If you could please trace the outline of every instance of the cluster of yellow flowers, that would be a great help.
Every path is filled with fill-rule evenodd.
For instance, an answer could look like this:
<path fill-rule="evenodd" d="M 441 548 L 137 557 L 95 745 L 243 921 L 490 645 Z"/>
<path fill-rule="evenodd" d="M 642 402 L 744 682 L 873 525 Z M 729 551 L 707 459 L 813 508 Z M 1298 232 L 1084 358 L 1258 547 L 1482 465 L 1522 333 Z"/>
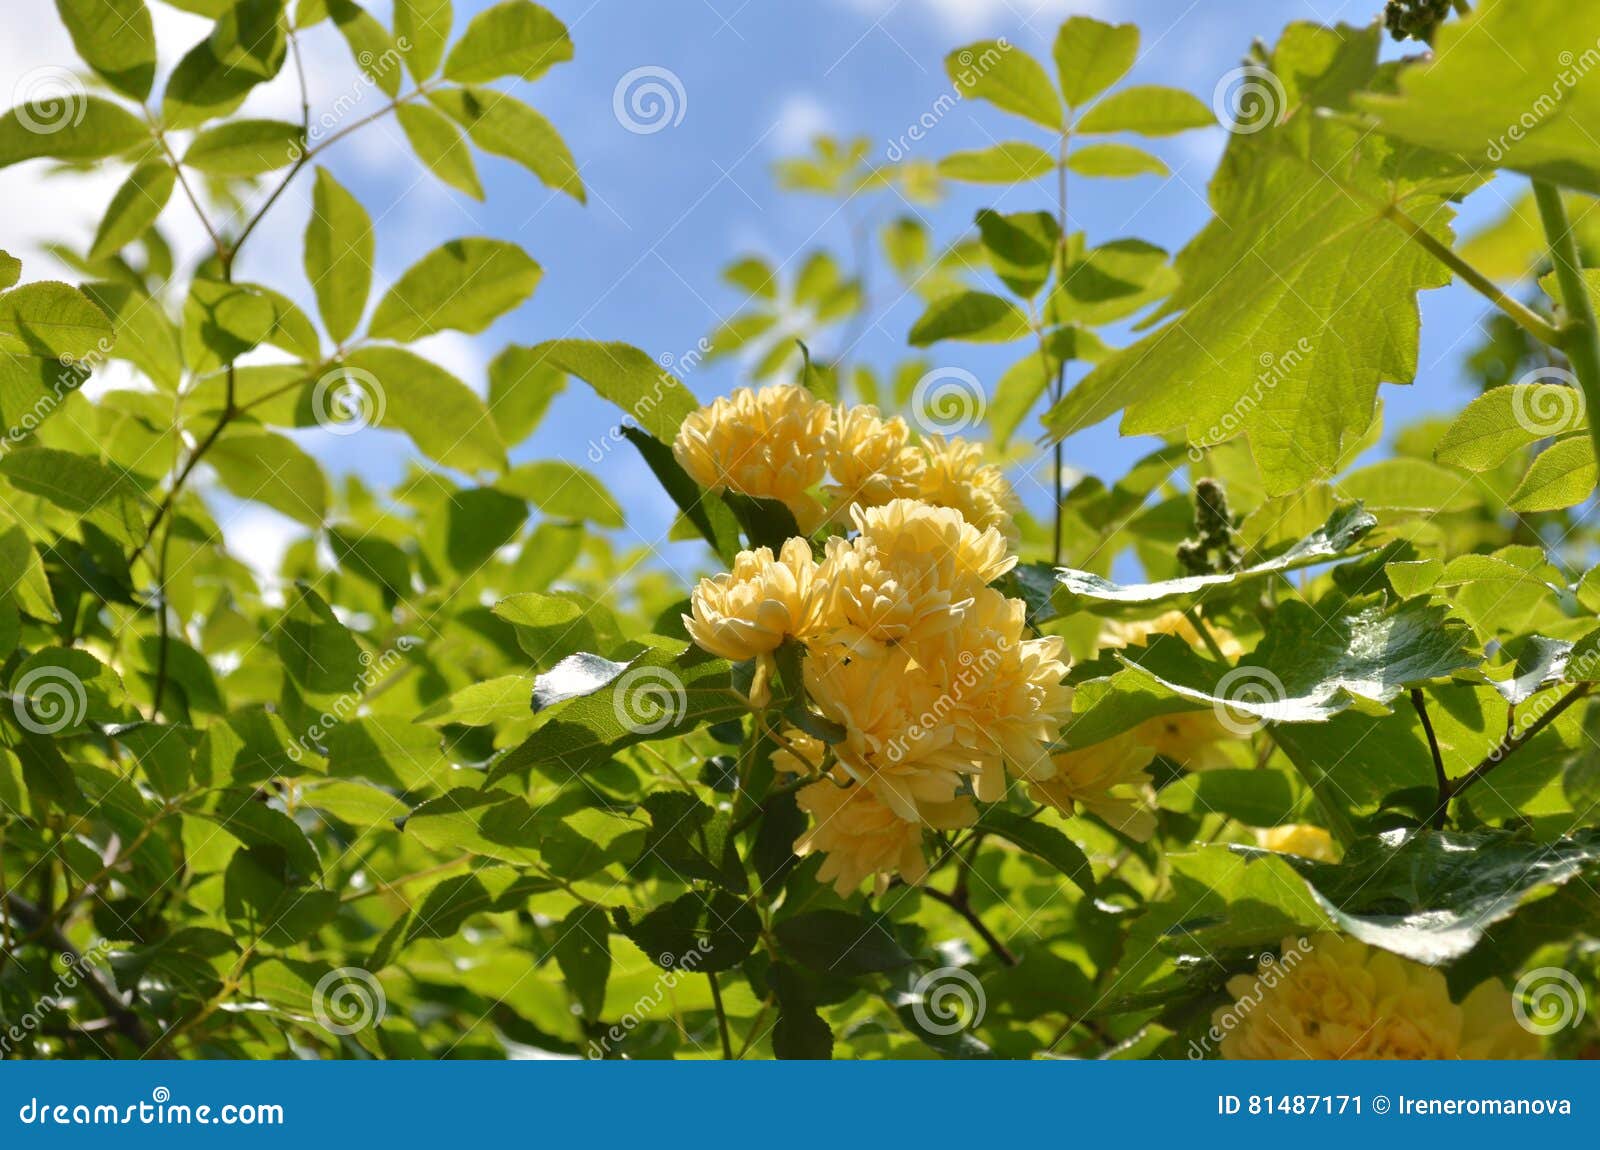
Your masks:
<path fill-rule="evenodd" d="M 896 873 L 913 882 L 924 876 L 923 828 L 948 829 L 972 823 L 972 798 L 990 802 L 1004 796 L 1007 772 L 1030 781 L 1047 781 L 1057 771 L 1049 750 L 1072 706 L 1060 637 L 1025 638 L 1024 605 L 989 585 L 1017 562 L 998 529 L 973 526 L 955 509 L 899 497 L 879 506 L 852 505 L 850 535 L 830 537 L 819 562 L 806 538 L 789 539 L 776 557 L 766 548 L 742 552 L 730 572 L 700 581 L 684 624 L 698 646 L 732 660 L 758 659 L 757 683 L 786 638 L 803 642 L 805 691 L 820 714 L 844 728 L 844 738 L 828 748 L 798 730 L 778 731 L 784 750 L 773 760 L 780 770 L 819 777 L 796 796 L 815 824 L 796 844 L 797 852 L 827 854 L 820 876 L 846 894 L 871 877 L 881 890 Z"/>
<path fill-rule="evenodd" d="M 1306 940 L 1285 939 L 1282 958 L 1263 961 L 1257 975 L 1238 975 L 1227 984 L 1235 1003 L 1214 1013 L 1213 1032 L 1221 1034 L 1221 1054 L 1229 1059 L 1515 1059 L 1540 1057 L 1539 1039 L 1516 1023 L 1509 992 L 1495 980 L 1479 984 L 1459 1005 L 1451 1000 L 1444 976 L 1440 971 L 1337 935 L 1323 933 Z"/>
<path fill-rule="evenodd" d="M 1012 511 L 1014 495 L 999 468 L 984 462 L 980 444 L 933 435 L 915 443 L 903 417 L 884 419 L 873 405 L 834 406 L 817 399 L 805 387 L 783 384 L 754 389 L 741 388 L 684 418 L 674 444 L 675 458 L 702 488 L 776 500 L 789 507 L 802 531 L 809 534 L 827 522 L 846 523 L 850 507 L 876 507 L 904 497 L 958 510 L 967 523 L 1014 538 Z"/>

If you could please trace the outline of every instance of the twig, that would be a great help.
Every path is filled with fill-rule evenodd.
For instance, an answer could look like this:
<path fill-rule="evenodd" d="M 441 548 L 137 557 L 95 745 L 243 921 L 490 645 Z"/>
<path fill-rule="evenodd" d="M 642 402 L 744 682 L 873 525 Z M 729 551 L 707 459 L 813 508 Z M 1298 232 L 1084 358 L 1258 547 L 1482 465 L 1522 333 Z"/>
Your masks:
<path fill-rule="evenodd" d="M 710 988 L 717 1020 L 724 1060 L 734 1060 L 730 1029 L 719 986 L 715 973 L 707 970 L 706 975 Z"/>
<path fill-rule="evenodd" d="M 1600 328 L 1584 277 L 1579 254 L 1559 189 L 1544 181 L 1536 180 L 1532 185 L 1547 237 L 1567 319 L 1560 331 L 1559 345 L 1568 357 L 1590 414 L 1589 432 L 1596 459 L 1600 464 L 1600 414 L 1600 377 Z"/>
<path fill-rule="evenodd" d="M 1446 773 L 1439 744 L 1427 709 L 1425 695 L 1420 687 L 1414 687 L 1410 692 L 1411 702 L 1419 717 L 1430 748 L 1438 790 L 1438 800 L 1432 819 L 1433 828 L 1443 830 L 1446 824 L 1449 800 L 1451 795 L 1451 783 Z"/>
<path fill-rule="evenodd" d="M 923 894 L 955 911 L 969 923 L 995 955 L 1007 966 L 1017 966 L 1019 961 L 1015 955 L 990 929 L 965 899 L 929 886 L 921 888 Z"/>
<path fill-rule="evenodd" d="M 149 1039 L 141 1021 L 123 1001 L 112 985 L 107 982 L 99 969 L 85 962 L 82 955 L 58 929 L 50 924 L 48 915 L 39 908 L 13 892 L 5 892 L 4 901 L 8 919 L 13 916 L 30 930 L 38 930 L 42 939 L 68 962 L 69 969 L 82 969 L 85 985 L 110 1018 L 118 1031 L 143 1051 L 148 1047 Z"/>
<path fill-rule="evenodd" d="M 1576 686 L 1525 728 L 1510 733 L 1482 760 L 1467 774 L 1449 783 L 1449 798 L 1454 798 L 1488 774 L 1515 751 L 1546 728 L 1568 708 L 1588 695 L 1596 684 L 1584 683 Z"/>

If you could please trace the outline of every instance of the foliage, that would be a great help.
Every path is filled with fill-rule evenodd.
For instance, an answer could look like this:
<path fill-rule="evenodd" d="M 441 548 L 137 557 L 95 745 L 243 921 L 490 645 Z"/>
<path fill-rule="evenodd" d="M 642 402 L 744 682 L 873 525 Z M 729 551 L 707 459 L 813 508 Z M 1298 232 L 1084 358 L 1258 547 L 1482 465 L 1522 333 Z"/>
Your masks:
<path fill-rule="evenodd" d="M 1211 222 L 1174 256 L 1135 236 L 1094 244 L 1066 213 L 1067 181 L 1166 175 L 1140 141 L 1214 125 L 1209 103 L 1172 87 L 1123 83 L 1139 52 L 1138 29 L 1074 16 L 1043 61 L 1001 40 L 975 41 L 945 59 L 954 96 L 992 106 L 993 147 L 879 167 L 865 141 L 824 139 L 775 173 L 786 190 L 835 199 L 870 243 L 801 252 L 784 270 L 741 256 L 723 277 L 744 301 L 704 345 L 778 387 L 707 409 L 644 349 L 566 337 L 504 347 L 479 388 L 410 346 L 439 331 L 479 334 L 543 288 L 536 252 L 479 235 L 442 243 L 376 296 L 374 220 L 318 159 L 368 122 L 392 114 L 425 167 L 458 195 L 483 198 L 476 156 L 500 156 L 581 203 L 579 164 L 553 125 L 507 90 L 578 56 L 564 22 L 532 0 L 502 0 L 457 29 L 448 3 L 396 0 L 390 28 L 353 0 L 228 0 L 192 5 L 215 22 L 156 93 L 154 29 L 146 0 L 57 0 L 92 83 L 62 123 L 25 104 L 0 119 L 0 163 L 127 171 L 88 244 L 58 250 L 78 283 L 37 280 L 0 252 L 0 657 L 0 1050 L 28 1057 L 501 1057 L 530 1050 L 592 1057 L 1171 1057 L 1216 1052 L 1209 1019 L 1290 937 L 1336 932 L 1443 973 L 1454 996 L 1552 969 L 1593 991 L 1600 850 L 1594 827 L 1600 582 L 1592 571 L 1600 342 L 1595 316 L 1593 92 L 1552 71 L 1600 37 L 1595 12 L 1580 4 L 1391 5 L 1390 27 L 1438 45 L 1438 56 L 1383 62 L 1381 27 L 1293 25 L 1249 56 L 1210 193 Z M 871 532 L 855 512 L 915 498 L 987 527 L 1001 577 L 920 610 L 915 626 L 987 604 L 1017 629 L 1000 648 L 1071 655 L 1071 701 L 1030 763 L 1010 740 L 941 803 L 920 794 L 882 817 L 909 850 L 840 878 L 843 853 L 820 811 L 881 798 L 879 773 L 861 771 L 859 699 L 828 696 L 830 677 L 880 640 L 910 683 L 933 661 L 928 635 L 818 637 L 804 591 Z M 601 476 L 562 460 L 512 461 L 567 386 L 588 386 L 623 412 L 613 443 L 640 454 L 718 578 L 693 591 L 647 560 Z M 1379 384 L 1418 384 L 1419 295 L 1457 279 L 1496 309 L 1471 363 L 1484 388 L 1454 419 L 1393 428 L 1385 457 Z M 235 114 L 256 85 L 300 66 L 300 40 L 318 26 L 347 41 L 357 78 L 385 97 L 373 114 L 279 123 Z M 905 345 L 942 356 L 959 343 L 1007 344 L 1016 357 L 993 386 L 920 357 L 855 363 L 880 264 L 921 304 Z M 295 180 L 311 185 L 303 283 L 238 280 L 238 256 Z M 392 491 L 325 474 L 294 432 L 408 436 L 416 460 Z M 271 507 L 306 529 L 269 582 L 231 554 L 216 515 L 222 495 Z M 1121 476 L 1066 480 L 1060 439 L 1120 412 L 1122 432 L 1162 438 Z M 721 411 L 792 451 L 782 491 L 717 471 Z M 930 201 L 950 181 L 995 190 L 966 235 L 937 238 L 914 212 L 855 217 L 860 204 Z M 1490 179 L 1535 181 L 1503 223 L 1457 245 L 1455 203 Z M 196 211 L 213 244 L 198 266 L 174 269 L 161 220 Z M 1007 498 L 1018 467 L 1043 469 L 1052 497 L 1041 520 Z M 1593 1049 L 1593 1020 L 1548 1037 L 1553 1054 Z M 129 385 L 81 391 L 113 359 Z M 761 588 L 759 618 L 740 612 L 741 578 Z M 1054 447 L 1031 457 L 1035 420 Z"/>

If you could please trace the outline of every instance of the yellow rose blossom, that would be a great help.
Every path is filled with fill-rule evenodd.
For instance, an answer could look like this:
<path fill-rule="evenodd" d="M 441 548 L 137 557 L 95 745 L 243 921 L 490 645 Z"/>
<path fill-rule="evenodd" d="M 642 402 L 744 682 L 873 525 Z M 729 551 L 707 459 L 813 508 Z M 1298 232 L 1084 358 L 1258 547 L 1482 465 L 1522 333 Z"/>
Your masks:
<path fill-rule="evenodd" d="M 1157 826 L 1147 795 L 1152 780 L 1147 769 L 1153 756 L 1151 751 L 1127 733 L 1096 744 L 1056 754 L 1053 759 L 1056 770 L 1053 778 L 1030 786 L 1030 796 L 1070 817 L 1081 811 L 1096 815 L 1107 824 L 1139 842 L 1149 841 Z"/>
<path fill-rule="evenodd" d="M 920 883 L 928 871 L 923 849 L 923 828 L 952 829 L 972 824 L 977 814 L 968 799 L 926 805 L 916 819 L 903 819 L 862 782 L 842 786 L 832 777 L 804 787 L 797 794 L 797 805 L 811 817 L 814 825 L 793 844 L 796 854 L 824 853 L 826 857 L 817 874 L 819 882 L 832 882 L 840 897 L 850 897 L 868 878 L 873 880 L 874 893 L 881 894 L 896 874 L 909 883 Z"/>
<path fill-rule="evenodd" d="M 1017 500 L 1000 467 L 985 463 L 982 444 L 933 434 L 921 443 L 924 466 L 921 474 L 920 497 L 928 502 L 959 511 L 968 522 L 982 529 L 993 528 L 1009 538 L 1017 536 L 1011 512 Z"/>
<path fill-rule="evenodd" d="M 974 788 L 980 801 L 996 801 L 1004 796 L 1006 769 L 1023 779 L 1045 779 L 1055 773 L 1049 750 L 1071 710 L 1072 690 L 1062 682 L 1068 670 L 1060 637 L 1024 639 L 1025 605 L 989 587 L 980 588 L 958 625 L 918 652 L 941 689 L 939 712 L 925 719 L 953 727 L 958 741 L 971 750 L 981 769 Z"/>
<path fill-rule="evenodd" d="M 878 506 L 903 497 L 914 497 L 918 494 L 924 463 L 922 453 L 911 444 L 909 428 L 903 418 L 882 419 L 876 408 L 870 405 L 837 407 L 827 445 L 827 467 L 834 481 L 827 489 L 837 513 L 845 514 L 852 505 Z"/>
<path fill-rule="evenodd" d="M 825 614 L 855 634 L 885 641 L 931 638 L 959 624 L 960 614 L 980 589 L 1015 565 L 1002 536 L 994 530 L 981 531 L 966 523 L 957 511 L 901 498 L 876 509 L 853 508 L 851 514 L 859 533 L 853 540 L 831 539 L 818 579 L 828 587 Z"/>
<path fill-rule="evenodd" d="M 1228 1059 L 1504 1059 L 1540 1057 L 1540 1040 L 1515 1022 L 1510 994 L 1496 981 L 1481 983 L 1460 1005 L 1452 1001 L 1442 972 L 1335 934 L 1319 934 L 1308 940 L 1285 939 L 1283 957 L 1264 963 L 1258 974 L 1237 976 L 1227 983 L 1235 1004 L 1216 1011 L 1212 1026 L 1223 1034 L 1220 1053 Z"/>
<path fill-rule="evenodd" d="M 1260 846 L 1271 851 L 1291 854 L 1314 860 L 1332 862 L 1337 860 L 1337 851 L 1334 841 L 1328 831 L 1320 827 L 1304 824 L 1289 824 L 1258 830 L 1255 835 Z"/>
<path fill-rule="evenodd" d="M 738 553 L 731 572 L 700 580 L 691 597 L 692 614 L 682 616 L 687 632 L 700 647 L 721 657 L 737 661 L 753 658 L 775 650 L 788 637 L 805 637 L 815 630 L 819 601 L 815 593 L 816 564 L 807 540 L 795 537 L 784 544 L 777 559 L 766 547 Z"/>
<path fill-rule="evenodd" d="M 1179 637 L 1193 647 L 1206 648 L 1204 640 L 1188 617 L 1182 611 L 1172 610 L 1147 620 L 1109 621 L 1100 629 L 1099 646 L 1121 648 L 1137 644 L 1147 645 L 1151 639 L 1165 635 Z M 1236 659 L 1244 653 L 1243 645 L 1226 629 L 1210 626 L 1212 635 L 1225 656 L 1230 659 Z"/>
<path fill-rule="evenodd" d="M 937 684 L 903 647 L 863 640 L 811 648 L 804 665 L 807 691 L 820 713 L 845 727 L 846 737 L 831 747 L 843 772 L 870 787 L 901 819 L 916 820 L 920 806 L 953 801 L 965 777 L 977 770 L 972 754 L 957 741 L 955 725 L 939 721 L 941 692 Z"/>
<path fill-rule="evenodd" d="M 684 418 L 673 445 L 675 459 L 696 482 L 711 491 L 729 489 L 746 495 L 777 500 L 790 507 L 803 531 L 811 531 L 822 521 L 822 507 L 810 491 L 822 481 L 827 463 L 824 449 L 832 426 L 833 409 L 797 385 L 772 385 L 756 391 L 743 387 Z"/>

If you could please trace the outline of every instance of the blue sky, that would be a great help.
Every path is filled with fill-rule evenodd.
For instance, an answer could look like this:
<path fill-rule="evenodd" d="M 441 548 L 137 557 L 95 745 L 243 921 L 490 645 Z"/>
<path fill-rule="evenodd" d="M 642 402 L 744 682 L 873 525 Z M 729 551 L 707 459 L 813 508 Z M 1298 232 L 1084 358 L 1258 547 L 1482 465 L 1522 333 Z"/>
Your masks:
<path fill-rule="evenodd" d="M 778 191 L 770 173 L 772 161 L 801 150 L 815 131 L 869 137 L 875 160 L 950 88 L 940 61 L 949 50 L 976 38 L 1000 35 L 1046 59 L 1059 20 L 1072 11 L 1141 24 L 1144 42 L 1130 81 L 1179 85 L 1206 99 L 1258 34 L 1270 42 L 1288 19 L 1368 23 L 1381 9 L 1380 0 L 1194 0 L 804 0 L 546 0 L 571 29 L 577 58 L 516 93 L 543 111 L 570 142 L 589 192 L 587 207 L 543 188 L 506 160 L 479 159 L 488 203 L 471 202 L 421 173 L 392 121 L 370 126 L 327 153 L 327 164 L 379 220 L 379 287 L 441 241 L 465 235 L 496 235 L 522 244 L 545 268 L 535 297 L 481 336 L 437 338 L 429 350 L 480 391 L 487 362 L 503 345 L 564 337 L 623 340 L 659 357 L 681 358 L 742 302 L 718 273 L 736 255 L 753 252 L 790 269 L 814 246 L 849 253 L 849 221 L 828 201 Z M 1136 235 L 1174 249 L 1205 223 L 1204 187 L 1226 136 L 1218 127 L 1150 143 L 1174 174 L 1123 181 L 1073 180 L 1071 218 L 1093 241 Z M 1417 387 L 1384 387 L 1390 425 L 1423 412 L 1458 408 L 1464 397 L 1457 365 L 1484 310 L 1470 291 L 1454 287 L 1424 297 L 1424 341 Z M 69 195 L 30 166 L 0 172 L 0 203 L 10 231 L 2 245 L 26 253 L 28 240 L 87 235 L 118 174 Z M 299 258 L 312 181 L 302 176 L 246 253 L 239 274 L 283 288 L 310 303 Z M 616 413 L 577 383 L 563 396 L 517 458 L 562 457 L 579 463 L 616 421 Z M 681 119 L 653 134 L 631 133 L 613 113 L 613 94 L 622 76 L 640 67 L 667 69 L 682 83 Z M 928 159 L 1002 139 L 1039 139 L 1028 124 L 978 102 L 965 102 L 943 119 L 912 154 Z M 398 478 L 411 451 L 407 442 L 390 433 L 338 439 L 312 434 L 305 443 L 335 471 L 354 467 L 379 482 Z M 629 508 L 641 538 L 659 539 L 671 512 L 630 450 L 613 451 L 594 469 Z M 71 63 L 70 48 L 47 0 L 24 0 L 47 21 L 0 49 L 0 89 L 31 67 Z M 904 335 L 921 310 L 919 301 L 882 290 L 855 357 L 885 368 L 905 357 Z M 306 37 L 314 107 L 325 107 L 349 90 L 353 71 L 337 33 L 324 24 Z M 1148 447 L 1117 438 L 1110 422 L 1068 441 L 1069 464 L 1114 479 Z M 979 207 L 995 205 L 1000 189 L 955 186 L 941 204 L 916 209 L 942 239 L 959 236 Z M 991 384 L 1019 352 L 945 343 L 931 350 L 934 365 L 965 368 Z M 169 66 L 206 28 L 155 1 L 163 62 Z M 687 373 L 684 381 L 704 398 L 741 383 L 739 363 L 725 360 Z M 296 99 L 287 75 L 253 97 L 246 113 L 292 115 Z M 1469 229 L 1503 211 L 1505 191 L 1490 187 L 1469 201 L 1462 220 Z M 192 251 L 201 241 L 186 205 L 175 197 L 162 220 Z M 1053 189 L 1040 186 L 1003 191 L 1007 210 L 1052 206 Z M 891 195 L 870 204 L 879 218 L 912 209 Z M 456 30 L 486 3 L 456 0 Z"/>

